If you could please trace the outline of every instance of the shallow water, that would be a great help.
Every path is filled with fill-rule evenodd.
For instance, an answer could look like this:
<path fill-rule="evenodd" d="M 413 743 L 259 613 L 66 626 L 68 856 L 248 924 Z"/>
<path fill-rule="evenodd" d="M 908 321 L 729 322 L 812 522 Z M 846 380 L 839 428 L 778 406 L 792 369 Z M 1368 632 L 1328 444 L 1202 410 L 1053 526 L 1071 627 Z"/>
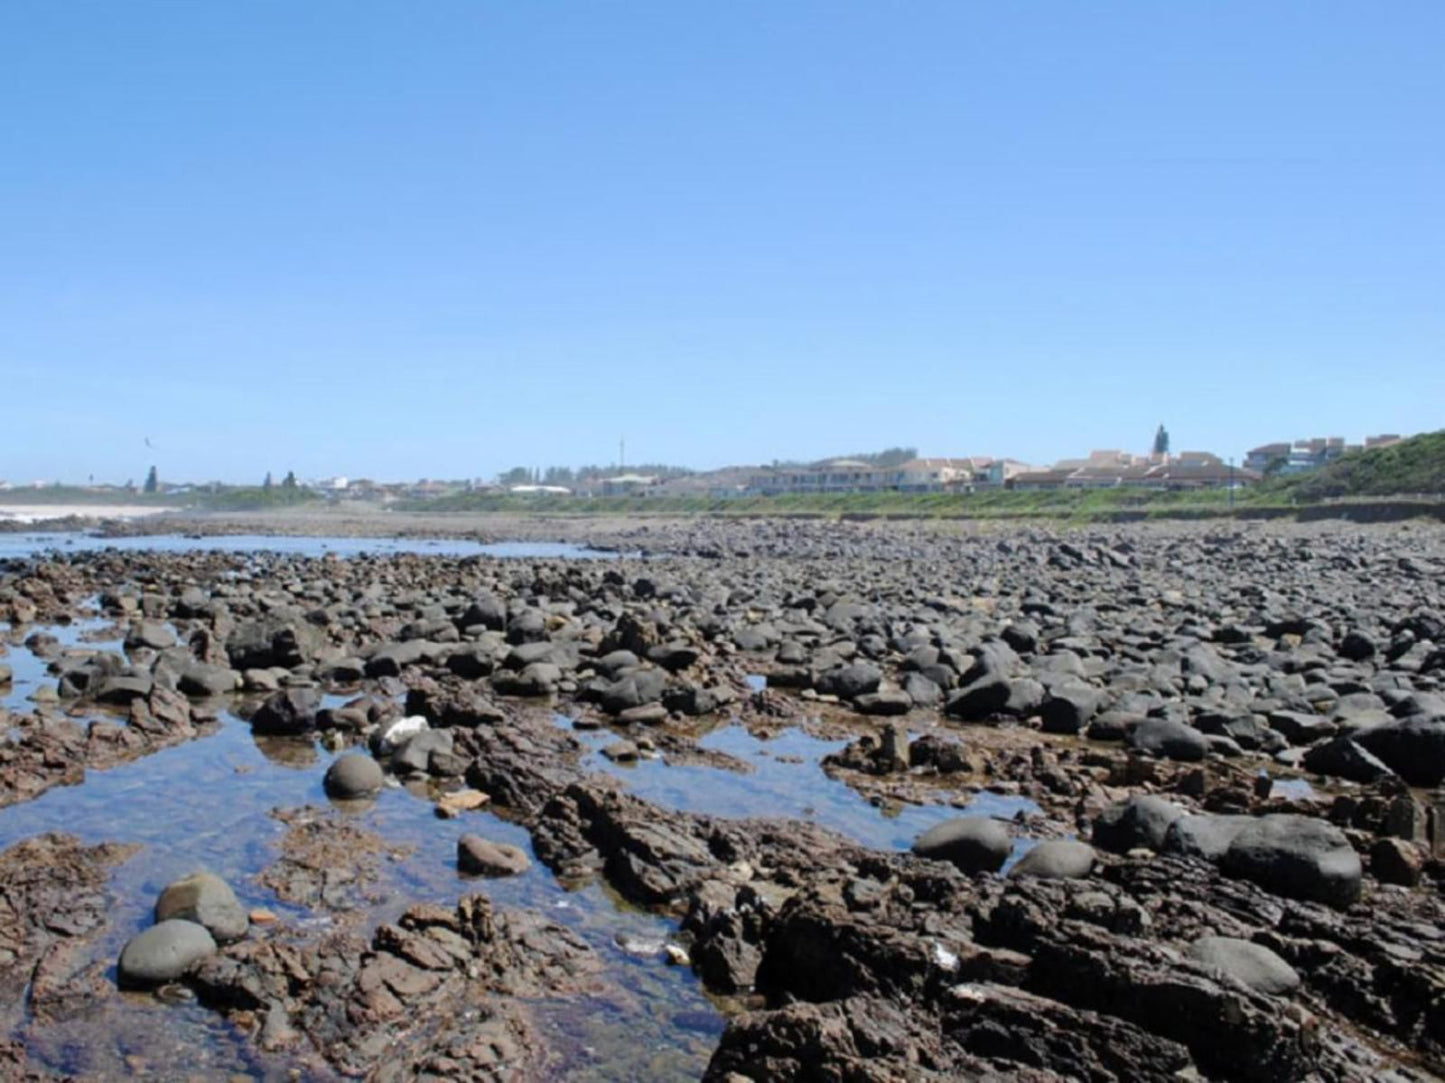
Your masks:
<path fill-rule="evenodd" d="M 454 557 L 479 556 L 525 559 L 617 559 L 620 554 L 567 543 L 529 542 L 484 543 L 462 539 L 370 538 L 331 536 L 226 535 L 192 538 L 181 535 L 155 535 L 119 538 L 102 538 L 78 532 L 0 534 L 0 559 L 29 557 L 53 552 L 66 553 L 112 549 L 123 552 L 216 552 L 229 553 L 268 552 L 289 555 L 354 557 L 366 555 L 382 556 L 402 553 Z"/>
<path fill-rule="evenodd" d="M 24 640 L 37 631 L 52 635 L 60 642 L 62 649 L 81 648 L 121 653 L 124 634 L 106 635 L 112 629 L 120 633 L 114 622 L 106 618 L 83 618 L 66 625 L 27 626 L 21 630 L 0 621 L 0 640 L 9 648 L 0 658 L 13 672 L 13 681 L 8 685 L 0 685 L 0 706 L 16 712 L 29 710 L 29 700 L 43 684 L 55 685 L 55 679 L 48 672 L 49 662 L 37 656 L 24 646 Z"/>
<path fill-rule="evenodd" d="M 818 739 L 790 726 L 766 741 L 753 736 L 741 725 L 726 725 L 707 734 L 698 743 L 702 749 L 725 753 L 749 765 L 747 774 L 703 765 L 669 764 L 664 757 L 640 759 L 634 763 L 618 764 L 601 755 L 600 748 L 616 738 L 610 731 L 583 731 L 576 735 L 594 750 L 583 760 L 586 767 L 621 778 L 635 795 L 668 809 L 730 817 L 779 817 L 812 821 L 872 848 L 907 850 L 918 835 L 941 821 L 967 813 L 1011 819 L 1017 814 L 1041 811 L 1031 799 L 990 793 L 954 794 L 960 804 L 874 806 L 844 783 L 828 776 L 819 764 L 823 757 L 843 749 L 847 741 Z"/>
<path fill-rule="evenodd" d="M 65 831 L 87 842 L 140 843 L 140 852 L 112 871 L 109 923 L 87 948 L 88 957 L 110 969 L 127 939 L 151 923 L 153 902 L 168 882 L 202 867 L 225 877 L 246 907 L 266 907 L 292 926 L 322 932 L 336 917 L 283 903 L 257 879 L 275 861 L 286 826 L 271 814 L 277 808 L 328 807 L 321 780 L 334 755 L 310 739 L 255 738 L 246 722 L 225 713 L 213 733 L 109 770 L 89 772 L 79 787 L 57 787 L 33 801 L 0 810 L 0 849 L 46 831 Z M 578 930 L 605 962 L 618 993 L 534 1005 L 549 1050 L 560 1057 L 557 1079 L 695 1079 L 700 1076 L 726 1020 L 690 971 L 619 945 L 629 939 L 660 946 L 676 932 L 675 923 L 627 905 L 600 882 L 568 891 L 537 861 L 521 876 L 493 881 L 462 878 L 455 864 L 457 838 L 468 831 L 533 852 L 527 831 L 485 810 L 447 821 L 435 817 L 431 801 L 392 784 L 371 805 L 344 813 L 405 854 L 382 860 L 377 882 L 383 902 L 366 905 L 356 921 L 364 928 L 392 919 L 416 901 L 451 905 L 465 892 L 484 891 L 499 906 L 537 909 Z M 704 736 L 700 745 L 748 764 L 748 772 L 655 759 L 616 765 L 596 751 L 616 736 L 607 730 L 577 734 L 590 748 L 584 765 L 624 780 L 632 792 L 665 808 L 730 817 L 788 817 L 814 821 L 870 847 L 905 850 L 921 831 L 960 812 L 947 804 L 880 808 L 822 771 L 819 760 L 844 746 L 791 728 L 763 741 L 734 723 Z M 218 1015 L 195 1004 L 164 1004 L 150 995 L 118 992 L 106 998 L 98 1016 L 23 1031 L 32 1058 L 54 1069 L 95 1076 L 192 1076 L 285 1079 L 288 1064 L 261 1056 Z M 101 539 L 48 535 L 0 535 L 0 557 L 85 549 L 262 551 L 347 556 L 403 552 L 538 558 L 615 556 L 572 546 L 527 544 L 492 546 L 453 541 L 254 537 Z M 0 629 L 15 682 L 0 691 L 0 705 L 23 712 L 38 688 L 55 682 L 45 663 L 18 642 L 35 630 L 53 634 L 66 646 L 121 649 L 109 619 L 87 618 L 59 626 Z M 940 793 L 972 811 L 1004 818 L 1038 809 L 1026 798 Z M 13 1030 L 25 1021 L 12 1016 L 1 1021 Z"/>
<path fill-rule="evenodd" d="M 151 923 L 153 902 L 168 882 L 202 867 L 226 878 L 246 907 L 267 907 L 288 922 L 322 931 L 333 919 L 281 902 L 255 878 L 274 861 L 286 826 L 270 815 L 274 808 L 328 807 L 321 778 L 334 755 L 309 740 L 255 738 L 245 722 L 228 715 L 215 733 L 108 771 L 91 771 L 82 786 L 54 788 L 34 801 L 0 810 L 0 849 L 45 831 L 64 831 L 87 841 L 139 842 L 144 849 L 113 871 L 110 923 L 91 945 L 91 957 L 111 964 L 128 938 Z M 565 1078 L 698 1078 L 724 1021 L 690 970 L 630 954 L 616 943 L 619 935 L 661 943 L 676 931 L 671 921 L 627 907 L 597 884 L 569 892 L 539 862 L 521 876 L 492 881 L 460 877 L 455 864 L 457 838 L 468 831 L 532 852 L 527 831 L 483 810 L 450 820 L 436 819 L 431 802 L 391 785 L 367 808 L 345 813 L 393 847 L 410 848 L 400 860 L 384 860 L 377 881 L 387 900 L 364 911 L 363 926 L 394 918 L 415 901 L 451 904 L 467 892 L 482 891 L 500 907 L 535 908 L 578 930 L 608 964 L 608 972 L 626 994 L 622 1004 L 597 997 L 546 1005 L 539 1011 L 547 1040 L 567 1065 Z M 107 1003 L 103 1019 L 51 1027 L 26 1035 L 32 1056 L 57 1069 L 111 1076 L 130 1054 L 152 1065 L 174 1065 L 174 1049 L 184 1048 L 187 1067 L 206 1076 L 235 1072 L 264 1077 L 282 1067 L 256 1060 L 220 1017 L 195 1005 L 168 1006 L 147 995 L 118 994 Z"/>

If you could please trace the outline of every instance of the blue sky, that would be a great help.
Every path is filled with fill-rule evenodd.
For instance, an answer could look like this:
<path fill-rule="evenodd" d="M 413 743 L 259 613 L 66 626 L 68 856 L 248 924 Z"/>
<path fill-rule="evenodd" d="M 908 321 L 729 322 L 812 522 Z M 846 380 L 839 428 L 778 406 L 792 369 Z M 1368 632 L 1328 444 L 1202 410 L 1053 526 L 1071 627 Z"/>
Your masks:
<path fill-rule="evenodd" d="M 1042 462 L 1104 446 L 1142 450 L 1162 420 L 1176 447 L 1236 455 L 1269 439 L 1445 428 L 1445 3 L 1417 2 L 859 3 L 578 3 L 9 0 L 0 7 L 0 386 L 6 406 L 0 478 L 139 479 L 152 461 L 167 478 L 255 480 L 268 471 L 392 478 L 486 476 L 513 464 L 610 462 L 625 434 L 629 459 L 711 466 L 911 444 L 932 455 L 995 454 Z"/>

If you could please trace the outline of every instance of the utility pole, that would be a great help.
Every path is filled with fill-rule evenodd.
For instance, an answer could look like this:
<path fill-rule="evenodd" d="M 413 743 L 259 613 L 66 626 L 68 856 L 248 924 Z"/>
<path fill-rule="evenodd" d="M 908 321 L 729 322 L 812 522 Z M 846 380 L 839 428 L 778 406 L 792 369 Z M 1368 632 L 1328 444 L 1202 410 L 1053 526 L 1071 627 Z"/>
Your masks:
<path fill-rule="evenodd" d="M 620 439 L 619 444 L 619 474 L 625 473 L 625 437 Z"/>
<path fill-rule="evenodd" d="M 1231 509 L 1234 507 L 1235 497 L 1235 481 L 1234 458 L 1231 456 L 1229 460 L 1228 504 Z"/>

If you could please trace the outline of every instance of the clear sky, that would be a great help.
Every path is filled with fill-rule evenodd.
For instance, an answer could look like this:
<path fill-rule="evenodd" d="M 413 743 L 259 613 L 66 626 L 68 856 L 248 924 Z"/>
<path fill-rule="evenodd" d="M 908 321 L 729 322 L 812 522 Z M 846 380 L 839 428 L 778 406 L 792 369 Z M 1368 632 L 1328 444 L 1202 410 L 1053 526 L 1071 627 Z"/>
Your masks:
<path fill-rule="evenodd" d="M 141 479 L 152 461 L 169 480 L 259 480 L 266 471 L 390 478 L 486 476 L 508 466 L 611 462 L 625 434 L 629 459 L 710 466 L 910 445 L 934 455 L 995 454 L 1042 462 L 1104 446 L 1144 450 L 1162 420 L 1175 446 L 1237 456 L 1266 440 L 1445 428 L 1445 4 L 1440 0 L 1043 2 L 483 2 L 479 0 L 3 0 L 0 24 L 0 478 Z"/>

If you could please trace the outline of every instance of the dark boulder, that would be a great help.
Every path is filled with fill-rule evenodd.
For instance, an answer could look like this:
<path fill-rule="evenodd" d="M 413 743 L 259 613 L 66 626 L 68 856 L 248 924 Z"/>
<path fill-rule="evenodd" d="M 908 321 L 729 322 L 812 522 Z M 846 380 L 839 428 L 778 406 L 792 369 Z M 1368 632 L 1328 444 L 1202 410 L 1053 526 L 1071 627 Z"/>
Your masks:
<path fill-rule="evenodd" d="M 1011 692 L 1010 681 L 1000 674 L 983 676 L 949 696 L 945 711 L 951 716 L 967 721 L 985 720 L 1003 713 L 1008 705 Z"/>
<path fill-rule="evenodd" d="M 843 699 L 851 699 L 878 691 L 883 672 L 875 665 L 867 662 L 856 662 L 826 671 L 818 675 L 815 686 L 820 693 L 835 695 Z"/>
<path fill-rule="evenodd" d="M 1089 723 L 1100 705 L 1102 696 L 1098 690 L 1080 682 L 1068 682 L 1054 685 L 1042 704 L 1040 713 L 1043 732 L 1062 734 L 1077 734 Z"/>
<path fill-rule="evenodd" d="M 899 690 L 883 690 L 860 695 L 855 699 L 855 705 L 859 711 L 865 714 L 879 716 L 893 716 L 905 714 L 912 708 L 912 701 L 906 692 Z"/>
<path fill-rule="evenodd" d="M 241 679 L 239 674 L 227 667 L 196 662 L 189 665 L 181 672 L 177 684 L 177 689 L 185 695 L 201 698 L 233 692 L 239 687 Z"/>
<path fill-rule="evenodd" d="M 301 617 L 273 614 L 237 625 L 226 639 L 225 648 L 232 668 L 238 670 L 280 667 L 289 669 L 308 661 L 321 644 L 321 631 Z"/>
<path fill-rule="evenodd" d="M 384 777 L 380 765 L 370 756 L 363 753 L 356 753 L 338 757 L 328 768 L 323 779 L 324 789 L 330 797 L 340 800 L 350 800 L 367 797 L 378 793 L 384 784 Z"/>
<path fill-rule="evenodd" d="M 1200 814 L 1180 816 L 1170 824 L 1165 836 L 1163 848 L 1165 852 L 1217 862 L 1221 859 L 1241 830 L 1254 820 L 1249 815 Z"/>
<path fill-rule="evenodd" d="M 1184 810 L 1160 797 L 1149 795 L 1138 795 L 1110 806 L 1097 817 L 1093 826 L 1093 842 L 1098 848 L 1117 853 L 1123 853 L 1138 847 L 1159 851 L 1164 847 L 1167 832 L 1172 824 L 1184 815 Z"/>
<path fill-rule="evenodd" d="M 1011 851 L 1012 839 L 1006 826 L 997 820 L 983 816 L 962 816 L 942 822 L 922 833 L 913 843 L 912 852 L 921 857 L 950 862 L 966 873 L 995 872 L 1005 863 Z"/>
<path fill-rule="evenodd" d="M 1184 723 L 1168 718 L 1147 718 L 1131 730 L 1128 737 L 1129 746 L 1136 750 L 1157 757 L 1184 762 L 1196 762 L 1204 759 L 1208 746 L 1204 736 Z"/>
<path fill-rule="evenodd" d="M 280 691 L 267 698 L 251 717 L 250 722 L 254 732 L 267 735 L 291 735 L 303 733 L 315 727 L 317 713 L 321 700 L 319 693 L 311 688 L 299 687 Z"/>
<path fill-rule="evenodd" d="M 1303 767 L 1312 772 L 1362 783 L 1369 783 L 1393 774 L 1389 767 L 1351 738 L 1342 736 L 1308 749 L 1303 758 Z"/>
<path fill-rule="evenodd" d="M 1339 829 L 1321 819 L 1291 814 L 1272 814 L 1254 819 L 1237 833 L 1220 862 L 1224 873 L 1255 882 L 1267 890 L 1286 897 L 1315 901 L 1346 908 L 1360 896 L 1362 868 L 1360 859 Z"/>
<path fill-rule="evenodd" d="M 1423 787 L 1435 787 L 1445 780 L 1445 719 L 1415 715 L 1355 732 L 1353 740 L 1411 784 Z"/>

